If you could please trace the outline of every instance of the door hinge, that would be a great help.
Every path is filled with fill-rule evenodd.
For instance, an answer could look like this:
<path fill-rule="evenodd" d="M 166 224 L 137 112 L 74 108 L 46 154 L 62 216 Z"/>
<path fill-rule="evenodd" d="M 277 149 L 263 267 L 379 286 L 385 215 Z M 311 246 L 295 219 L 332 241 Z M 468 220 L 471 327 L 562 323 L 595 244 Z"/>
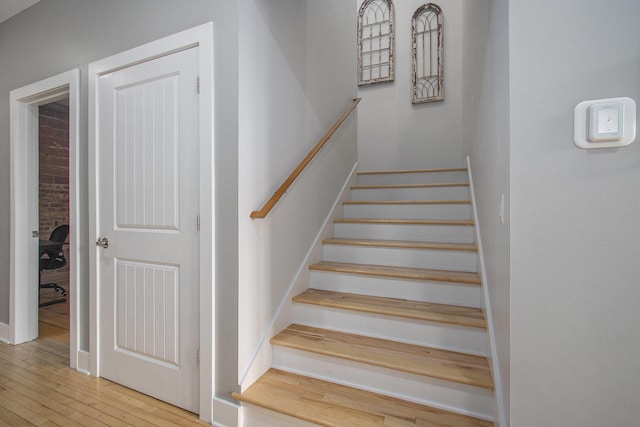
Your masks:
<path fill-rule="evenodd" d="M 197 94 L 200 94 L 200 78 L 201 77 L 197 76 Z"/>
<path fill-rule="evenodd" d="M 200 349 L 198 349 L 197 352 L 197 366 L 199 369 L 200 365 Z"/>
<path fill-rule="evenodd" d="M 200 216 L 198 212 L 196 222 L 196 227 L 197 231 L 200 231 Z"/>

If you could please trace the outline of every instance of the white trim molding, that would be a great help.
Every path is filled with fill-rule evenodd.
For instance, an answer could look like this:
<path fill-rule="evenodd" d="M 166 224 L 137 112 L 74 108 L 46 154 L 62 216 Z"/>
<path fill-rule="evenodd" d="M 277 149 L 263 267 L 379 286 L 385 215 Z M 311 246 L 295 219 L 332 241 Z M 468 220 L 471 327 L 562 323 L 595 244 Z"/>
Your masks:
<path fill-rule="evenodd" d="M 31 233 L 38 230 L 38 200 L 39 196 L 38 165 L 39 142 L 38 137 L 38 106 L 69 97 L 69 134 L 70 248 L 70 290 L 69 294 L 70 320 L 70 366 L 77 369 L 77 359 L 79 328 L 77 279 L 83 271 L 78 261 L 81 238 L 78 224 L 80 205 L 78 187 L 80 182 L 78 154 L 79 144 L 79 106 L 80 70 L 74 69 L 10 92 L 11 197 L 10 266 L 10 298 L 9 343 L 18 344 L 35 339 L 38 335 L 38 287 L 25 285 L 38 282 L 38 236 Z"/>
<path fill-rule="evenodd" d="M 466 159 L 469 178 L 470 191 L 472 202 L 473 218 L 475 225 L 475 231 L 477 242 L 480 272 L 481 276 L 484 302 L 484 311 L 487 321 L 490 352 L 490 365 L 494 381 L 494 388 L 497 412 L 497 421 L 500 426 L 507 426 L 505 414 L 504 399 L 499 362 L 496 339 L 490 300 L 490 296 L 483 253 L 483 249 L 476 203 L 474 186 L 471 167 L 470 157 L 468 155 Z"/>
<path fill-rule="evenodd" d="M 213 53 L 214 24 L 210 22 L 89 64 L 89 171 L 95 171 L 99 161 L 96 157 L 97 131 L 98 80 L 102 75 L 197 46 L 198 50 L 200 92 L 199 103 L 199 153 L 200 165 L 199 188 L 200 221 L 200 304 L 199 308 L 200 360 L 200 393 L 199 416 L 203 421 L 210 422 L 212 418 L 213 398 L 215 341 L 213 336 L 215 317 L 214 289 L 215 263 L 210 262 L 215 258 L 215 204 L 214 193 L 215 186 L 214 173 L 214 74 Z M 92 250 L 90 258 L 90 375 L 100 376 L 100 360 L 99 335 L 100 331 L 99 294 L 97 275 L 97 251 Z M 88 244 L 95 248 L 93 244 L 97 238 L 97 182 L 95 174 L 91 173 L 89 177 L 89 202 L 90 238 Z"/>
<path fill-rule="evenodd" d="M 89 374 L 90 364 L 90 353 L 82 350 L 79 350 L 77 354 L 77 371 L 85 374 Z"/>
<path fill-rule="evenodd" d="M 0 323 L 0 342 L 7 343 L 9 343 L 9 325 L 4 323 Z"/>
<path fill-rule="evenodd" d="M 214 397 L 213 402 L 213 413 L 216 414 L 212 424 L 217 427 L 237 427 L 243 425 L 241 420 L 242 409 L 240 405 L 224 399 Z"/>

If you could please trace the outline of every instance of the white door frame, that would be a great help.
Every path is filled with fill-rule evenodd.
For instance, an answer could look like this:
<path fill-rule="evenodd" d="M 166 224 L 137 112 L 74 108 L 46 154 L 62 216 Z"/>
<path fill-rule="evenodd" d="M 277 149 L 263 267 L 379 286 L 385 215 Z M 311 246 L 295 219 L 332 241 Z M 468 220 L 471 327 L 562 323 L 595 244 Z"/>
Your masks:
<path fill-rule="evenodd" d="M 78 185 L 80 181 L 78 157 L 79 139 L 79 101 L 80 73 L 77 68 L 23 87 L 10 92 L 10 148 L 11 152 L 10 181 L 11 194 L 10 271 L 10 314 L 9 335 L 10 343 L 18 344 L 35 339 L 38 335 L 38 299 L 37 274 L 39 268 L 38 255 L 38 238 L 31 233 L 39 229 L 38 219 L 39 163 L 39 146 L 38 129 L 39 119 L 38 106 L 69 97 L 69 180 L 70 202 L 70 290 L 69 294 L 70 320 L 70 366 L 77 370 L 78 344 L 78 278 L 81 272 L 79 262 L 80 235 L 78 224 L 79 212 Z"/>
<path fill-rule="evenodd" d="M 210 22 L 89 64 L 89 196 L 91 249 L 90 264 L 90 374 L 96 376 L 100 376 L 100 329 L 98 262 L 99 250 L 95 245 L 99 221 L 98 190 L 97 178 L 100 161 L 96 158 L 99 135 L 97 125 L 99 95 L 98 90 L 98 81 L 101 75 L 197 46 L 199 54 L 199 200 L 201 222 L 200 227 L 200 304 L 199 308 L 200 352 L 200 394 L 199 415 L 202 420 L 210 422 L 212 418 L 212 406 L 214 375 L 214 342 L 213 338 L 214 324 L 214 297 L 215 257 L 214 246 L 215 224 L 214 191 L 215 187 L 214 176 L 213 55 L 213 23 Z"/>

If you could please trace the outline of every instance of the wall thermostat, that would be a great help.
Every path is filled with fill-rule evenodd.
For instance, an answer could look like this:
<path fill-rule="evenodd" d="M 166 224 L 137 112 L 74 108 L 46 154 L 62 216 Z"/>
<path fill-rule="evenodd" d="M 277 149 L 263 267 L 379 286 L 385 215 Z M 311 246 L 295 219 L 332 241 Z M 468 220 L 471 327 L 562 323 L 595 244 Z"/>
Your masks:
<path fill-rule="evenodd" d="M 636 107 L 634 99 L 625 97 L 586 101 L 579 103 L 574 110 L 574 141 L 577 146 L 584 149 L 621 147 L 629 145 L 636 139 Z"/>
<path fill-rule="evenodd" d="M 598 103 L 594 104 L 589 107 L 589 114 L 588 139 L 590 142 L 609 141 L 618 141 L 622 139 L 623 133 L 624 104 L 621 102 L 614 102 L 612 103 Z"/>

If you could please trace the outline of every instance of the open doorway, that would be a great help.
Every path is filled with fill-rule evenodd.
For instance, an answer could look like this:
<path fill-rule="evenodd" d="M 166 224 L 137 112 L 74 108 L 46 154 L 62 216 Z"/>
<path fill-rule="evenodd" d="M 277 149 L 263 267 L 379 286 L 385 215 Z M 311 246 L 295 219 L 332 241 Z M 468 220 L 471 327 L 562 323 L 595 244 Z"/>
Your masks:
<path fill-rule="evenodd" d="M 70 280 L 69 219 L 69 97 L 38 106 L 39 171 L 39 201 L 38 205 L 39 219 L 39 288 L 38 337 L 42 339 L 52 339 L 66 343 L 70 343 L 69 316 Z"/>
<path fill-rule="evenodd" d="M 10 249 L 10 294 L 9 343 L 18 344 L 37 339 L 39 334 L 40 250 L 43 240 L 49 240 L 50 235 L 40 236 L 39 211 L 40 191 L 39 176 L 40 172 L 39 157 L 40 107 L 56 103 L 67 106 L 67 159 L 59 161 L 67 165 L 67 201 L 63 202 L 68 213 L 68 224 L 69 231 L 65 247 L 65 263 L 69 269 L 67 288 L 61 287 L 67 294 L 65 304 L 69 321 L 68 331 L 70 367 L 86 372 L 89 368 L 87 351 L 81 351 L 78 316 L 81 296 L 77 284 L 82 274 L 82 264 L 78 262 L 81 246 L 78 187 L 81 183 L 80 179 L 78 155 L 79 143 L 79 70 L 75 69 L 11 91 L 10 102 L 11 166 L 10 170 L 11 208 Z"/>

